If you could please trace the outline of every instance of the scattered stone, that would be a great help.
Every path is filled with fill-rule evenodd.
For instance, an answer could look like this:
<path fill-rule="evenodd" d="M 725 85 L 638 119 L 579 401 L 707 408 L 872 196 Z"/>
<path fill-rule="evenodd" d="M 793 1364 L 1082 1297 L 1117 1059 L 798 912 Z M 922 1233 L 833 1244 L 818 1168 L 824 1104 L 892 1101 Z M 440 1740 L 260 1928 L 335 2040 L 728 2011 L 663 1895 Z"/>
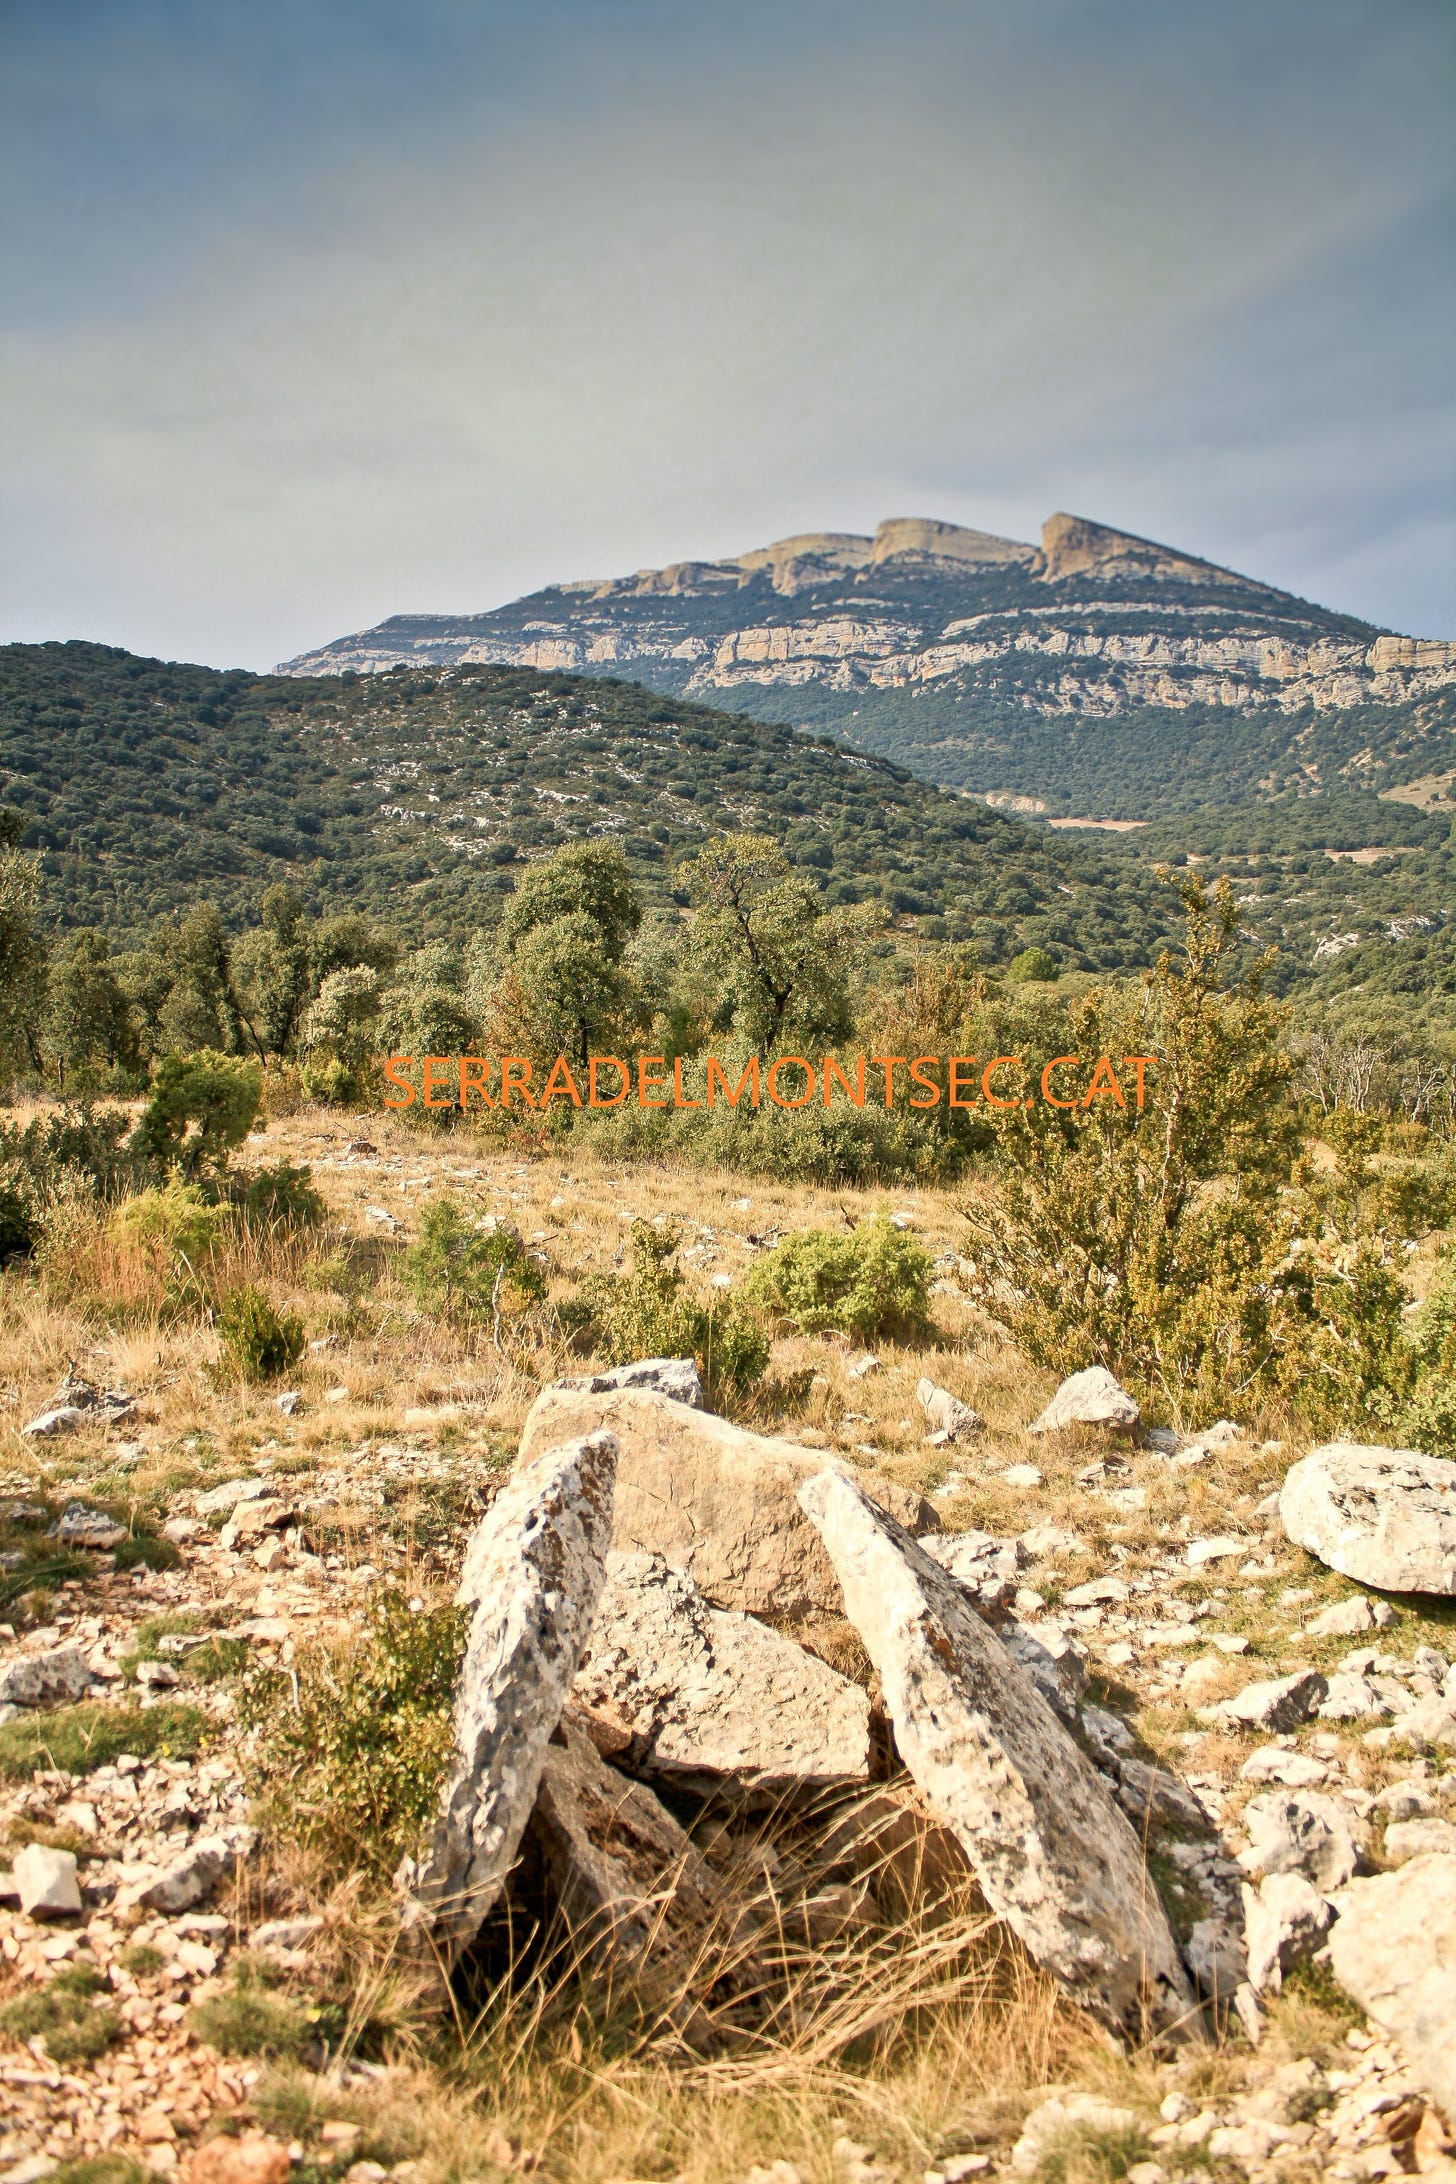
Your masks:
<path fill-rule="evenodd" d="M 1231 2004 L 1239 1986 L 1247 1980 L 1247 1952 L 1242 1924 L 1224 1916 L 1213 1916 L 1197 1921 L 1192 1928 L 1184 1948 L 1185 1960 L 1200 1994 L 1218 2003 Z"/>
<path fill-rule="evenodd" d="M 321 1916 L 309 1915 L 290 1919 L 286 1918 L 267 1921 L 252 1929 L 248 1936 L 248 1947 L 257 1949 L 294 1951 L 303 1948 L 314 1935 L 322 1930 L 324 1922 Z"/>
<path fill-rule="evenodd" d="M 867 1694 L 787 1636 L 740 1612 L 711 1607 L 690 1577 L 653 1555 L 612 1552 L 590 1640 L 573 1688 L 573 1699 L 590 1714 L 595 1734 L 607 1733 L 604 1748 L 631 1770 L 705 1788 L 724 1778 L 745 1788 L 782 1791 L 793 1786 L 868 1779 L 870 1752 L 870 1714 Z"/>
<path fill-rule="evenodd" d="M 1248 1725 L 1267 1732 L 1280 1733 L 1290 1731 L 1312 1716 L 1325 1698 L 1328 1688 L 1326 1679 L 1313 1669 L 1301 1669 L 1286 1677 L 1252 1683 L 1231 1698 L 1203 1712 L 1215 1718 Z"/>
<path fill-rule="evenodd" d="M 603 1761 L 576 1707 L 568 1704 L 556 1739 L 548 1747 L 527 1840 L 540 1865 L 548 1899 L 571 1924 L 574 1948 L 639 1960 L 698 1946 L 721 1898 L 721 1885 L 681 1827 L 648 1788 L 617 1773 Z"/>
<path fill-rule="evenodd" d="M 277 1395 L 274 1399 L 275 1407 L 285 1416 L 291 1417 L 297 1414 L 301 1406 L 302 1400 L 301 1394 L 295 1390 L 287 1390 Z"/>
<path fill-rule="evenodd" d="M 1375 1679 L 1359 1673 L 1337 1673 L 1329 1679 L 1328 1690 L 1318 1709 L 1319 1717 L 1325 1720 L 1358 1720 L 1377 1716 L 1392 1717 L 1408 1703 L 1408 1693 L 1391 1679 Z"/>
<path fill-rule="evenodd" d="M 177 1669 L 163 1660 L 149 1660 L 138 1663 L 136 1674 L 137 1683 L 144 1688 L 155 1689 L 175 1688 L 180 1680 Z"/>
<path fill-rule="evenodd" d="M 999 1645 L 951 1578 L 847 1476 L 827 1469 L 801 1488 L 802 1504 L 823 1535 L 843 1589 L 846 1607 L 879 1673 L 898 1748 L 932 1813 L 959 1837 L 994 1911 L 1014 1927 L 1034 1957 L 1055 1973 L 1086 2006 L 1115 2023 L 1135 2022 L 1145 2001 L 1155 2022 L 1166 2026 L 1184 2018 L 1193 2000 L 1179 1956 L 1132 1831 L 1096 1773 L 1018 1663 Z"/>
<path fill-rule="evenodd" d="M 139 1900 L 154 1909 L 170 1914 L 191 1910 L 210 1896 L 225 1872 L 233 1865 L 235 1856 L 233 1845 L 221 1835 L 201 1836 L 167 1866 L 142 1890 Z"/>
<path fill-rule="evenodd" d="M 1115 2105 L 1095 2095 L 1067 2089 L 1047 2098 L 1026 2118 L 1009 2159 L 1010 2174 L 1032 2178 L 1047 2172 L 1051 2163 L 1086 2136 L 1125 2137 L 1138 2130 L 1141 2120 L 1135 2111 Z"/>
<path fill-rule="evenodd" d="M 1385 1591 L 1456 1595 L 1456 1464 L 1408 1450 L 1341 1442 L 1320 1446 L 1290 1469 L 1280 1494 L 1279 1513 L 1288 1537 L 1344 1576 Z"/>
<path fill-rule="evenodd" d="M 1076 1425 L 1102 1426 L 1118 1432 L 1132 1432 L 1140 1417 L 1139 1407 L 1105 1367 L 1093 1366 L 1064 1379 L 1040 1416 L 1026 1430 L 1034 1435 L 1055 1432 Z"/>
<path fill-rule="evenodd" d="M 1278 1992 L 1284 1976 L 1316 1952 L 1331 1924 L 1333 1909 L 1303 1874 L 1287 1870 L 1267 1877 L 1256 1891 L 1246 1884 L 1242 1890 L 1248 1965 L 1248 1982 L 1256 1994 Z"/>
<path fill-rule="evenodd" d="M 1019 1535 L 1019 1541 L 1033 1561 L 1047 1561 L 1066 1558 L 1083 1551 L 1085 1544 L 1076 1533 L 1050 1525 L 1040 1525 Z"/>
<path fill-rule="evenodd" d="M 1213 1561 L 1244 1555 L 1248 1550 L 1249 1543 L 1226 1536 L 1217 1536 L 1190 1541 L 1185 1551 L 1185 1560 L 1188 1566 L 1195 1568 Z"/>
<path fill-rule="evenodd" d="M 418 1870 L 408 1860 L 400 1877 L 408 1893 L 406 1926 L 429 1929 L 449 1956 L 471 1942 L 502 1886 L 530 1817 L 550 1736 L 557 1725 L 589 1634 L 603 1583 L 611 1529 L 618 1444 L 611 1432 L 598 1432 L 586 1438 L 548 1447 L 519 1466 L 501 1490 L 468 1544 L 457 1601 L 475 1610 L 455 1708 L 455 1752 L 431 1846 Z M 687 1417 L 696 1415 L 660 1396 L 633 1395 L 616 1401 L 654 1402 Z"/>
<path fill-rule="evenodd" d="M 56 1437 L 75 1430 L 90 1421 L 85 1411 L 73 1405 L 59 1404 L 48 1408 L 35 1416 L 20 1429 L 23 1436 L 41 1439 Z"/>
<path fill-rule="evenodd" d="M 189 2156 L 186 2171 L 186 2184 L 289 2184 L 293 2164 L 288 2144 L 266 2135 L 252 2134 L 238 2138 L 217 2136 L 196 2147 Z"/>
<path fill-rule="evenodd" d="M 1075 1728 L 1087 1678 L 1087 1659 L 1081 1648 L 1054 1623 L 1031 1624 L 1014 1617 L 996 1628 L 1003 1644 L 1063 1720 Z"/>
<path fill-rule="evenodd" d="M 985 1429 L 985 1419 L 970 1406 L 926 1377 L 917 1382 L 916 1396 L 927 1420 L 927 1441 L 929 1445 L 942 1446 L 973 1437 Z"/>
<path fill-rule="evenodd" d="M 78 1645 L 68 1644 L 15 1658 L 0 1672 L 0 1702 L 20 1707 L 51 1707 L 74 1702 L 83 1696 L 94 1680 L 93 1671 Z"/>
<path fill-rule="evenodd" d="M 22 1911 L 32 1917 L 41 1919 L 79 1913 L 83 1907 L 77 1877 L 77 1859 L 71 1852 L 29 1842 L 15 1853 L 11 1869 Z"/>
<path fill-rule="evenodd" d="M 1304 1626 L 1303 1636 L 1313 1637 L 1360 1634 L 1376 1626 L 1370 1603 L 1364 1595 L 1356 1595 L 1324 1610 Z M 1391 1618 L 1387 1606 L 1387 1621 Z"/>
<path fill-rule="evenodd" d="M 228 1481 L 199 1495 L 195 1504 L 197 1514 L 204 1517 L 231 1512 L 239 1504 L 273 1498 L 276 1489 L 267 1481 L 257 1477 L 244 1477 Z"/>
<path fill-rule="evenodd" d="M 846 1377 L 853 1381 L 858 1381 L 881 1369 L 881 1360 L 871 1353 L 864 1353 L 850 1362 L 846 1369 Z"/>
<path fill-rule="evenodd" d="M 1271 1745 L 1259 1747 L 1245 1762 L 1239 1771 L 1244 1779 L 1256 1782 L 1277 1782 L 1291 1788 L 1308 1788 L 1325 1781 L 1329 1773 L 1328 1765 L 1310 1755 Z"/>
<path fill-rule="evenodd" d="M 188 1545 L 205 1536 L 209 1528 L 203 1519 L 191 1517 L 176 1517 L 168 1520 L 162 1525 L 161 1536 L 177 1545 Z"/>
<path fill-rule="evenodd" d="M 557 1387 L 578 1394 L 598 1395 L 634 1389 L 655 1391 L 663 1396 L 699 1409 L 704 1408 L 704 1393 L 695 1359 L 689 1358 L 645 1359 L 596 1374 L 567 1377 L 556 1382 Z"/>
<path fill-rule="evenodd" d="M 924 1551 L 977 1596 L 983 1607 L 996 1607 L 1009 1598 L 1018 1585 L 1020 1572 L 1030 1559 L 1018 1542 L 975 1529 L 953 1534 L 927 1534 L 919 1541 Z"/>
<path fill-rule="evenodd" d="M 1308 1790 L 1294 1793 L 1270 1793 L 1254 1798 L 1245 1808 L 1241 1818 L 1251 1844 L 1237 1859 L 1242 1870 L 1251 1876 L 1297 1871 L 1327 1894 L 1354 1876 L 1360 1857 L 1344 1810 L 1330 1798 Z"/>
<path fill-rule="evenodd" d="M 1010 1465 L 1000 1475 L 1006 1484 L 1016 1489 L 1031 1490 L 1043 1484 L 1043 1473 L 1035 1466 L 1023 1463 Z"/>
<path fill-rule="evenodd" d="M 1456 2022 L 1456 1856 L 1425 1854 L 1412 1859 L 1396 1872 L 1354 1882 L 1337 1897 L 1338 1917 L 1329 1943 L 1333 1973 L 1362 2009 L 1398 2042 L 1418 2079 L 1448 2118 L 1456 2116 L 1456 2044 L 1450 2033 Z"/>
<path fill-rule="evenodd" d="M 1430 1854 L 1456 1855 L 1456 1823 L 1437 1817 L 1421 1817 L 1396 1821 L 1387 1828 L 1384 1839 L 1384 1855 L 1391 1866 L 1403 1865 L 1413 1858 Z"/>
<path fill-rule="evenodd" d="M 1408 1712 L 1399 1716 L 1391 1725 L 1389 1734 L 1417 1750 L 1456 1749 L 1456 1698 L 1436 1694 L 1421 1700 Z"/>
<path fill-rule="evenodd" d="M 71 1502 L 66 1508 L 54 1529 L 53 1535 L 61 1547 L 96 1552 L 108 1552 L 128 1537 L 128 1527 L 103 1511 L 79 1502 Z"/>
<path fill-rule="evenodd" d="M 1209 1816 L 1191 1790 L 1167 1770 L 1150 1765 L 1124 1754 L 1117 1764 L 1118 1798 L 1141 1832 L 1150 1821 L 1205 1833 L 1210 1828 Z"/>
<path fill-rule="evenodd" d="M 842 1613 L 840 1589 L 818 1534 L 796 1502 L 797 1488 L 825 1467 L 824 1453 L 749 1432 L 709 1412 L 692 1410 L 653 1391 L 630 1390 L 593 1396 L 552 1385 L 541 1393 L 526 1420 L 518 1463 L 527 1463 L 544 1447 L 601 1427 L 616 1434 L 620 1448 L 612 1547 L 658 1554 L 688 1574 L 713 1604 L 783 1621 L 812 1611 Z M 933 1508 L 919 1496 L 870 1471 L 854 1475 L 874 1501 L 914 1532 L 939 1529 Z"/>

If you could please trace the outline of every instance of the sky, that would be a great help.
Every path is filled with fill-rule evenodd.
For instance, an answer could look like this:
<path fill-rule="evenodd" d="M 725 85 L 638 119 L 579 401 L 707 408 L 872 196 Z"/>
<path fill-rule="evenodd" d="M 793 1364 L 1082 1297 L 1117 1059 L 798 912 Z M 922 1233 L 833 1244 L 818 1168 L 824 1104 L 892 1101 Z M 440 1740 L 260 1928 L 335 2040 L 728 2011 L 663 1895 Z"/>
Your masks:
<path fill-rule="evenodd" d="M 870 531 L 882 517 L 925 515 L 1031 539 L 1056 508 L 1156 538 L 1400 631 L 1456 637 L 1456 14 L 1445 0 L 465 0 L 461 0 L 0 0 L 0 314 L 4 321 L 0 638 L 92 638 L 146 653 L 256 669 L 400 611 L 481 611 L 548 582 L 734 553 L 803 530 Z"/>

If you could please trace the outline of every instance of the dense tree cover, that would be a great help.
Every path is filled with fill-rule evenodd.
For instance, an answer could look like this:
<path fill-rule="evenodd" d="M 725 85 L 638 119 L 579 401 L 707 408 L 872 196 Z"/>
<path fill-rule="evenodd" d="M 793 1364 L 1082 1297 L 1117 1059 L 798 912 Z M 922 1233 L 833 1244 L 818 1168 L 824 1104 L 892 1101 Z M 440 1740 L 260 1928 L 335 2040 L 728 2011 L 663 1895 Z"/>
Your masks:
<path fill-rule="evenodd" d="M 25 845 L 39 852 L 43 905 L 58 922 L 132 934 L 205 898 L 229 926 L 243 922 L 266 886 L 287 879 L 312 910 L 362 910 L 406 935 L 460 939 L 496 923 L 527 869 L 544 853 L 575 839 L 617 840 L 648 903 L 673 903 L 679 862 L 715 834 L 746 830 L 769 835 L 820 884 L 828 907 L 874 901 L 936 937 L 974 938 L 988 962 L 1040 944 L 1069 966 L 1109 968 L 1146 961 L 1164 928 L 1158 893 L 1138 870 L 924 785 L 892 765 L 749 719 L 658 697 L 636 685 L 489 667 L 307 681 L 168 665 L 91 644 L 0 649 L 0 790 L 25 818 Z M 269 1009 L 287 1006 L 286 938 L 269 944 Z"/>

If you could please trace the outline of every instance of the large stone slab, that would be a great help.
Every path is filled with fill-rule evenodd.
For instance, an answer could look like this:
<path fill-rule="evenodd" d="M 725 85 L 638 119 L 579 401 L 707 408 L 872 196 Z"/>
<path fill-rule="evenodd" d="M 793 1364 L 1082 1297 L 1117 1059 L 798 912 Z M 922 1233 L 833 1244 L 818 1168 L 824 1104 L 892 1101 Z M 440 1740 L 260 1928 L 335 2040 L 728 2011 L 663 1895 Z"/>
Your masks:
<path fill-rule="evenodd" d="M 556 1385 L 542 1391 L 525 1422 L 519 1462 L 528 1463 L 542 1448 L 602 1429 L 612 1431 L 619 1443 L 613 1547 L 658 1554 L 688 1573 L 711 1602 L 753 1614 L 789 1617 L 816 1611 L 838 1614 L 842 1606 L 837 1580 L 816 1530 L 797 1504 L 797 1488 L 825 1466 L 825 1453 L 758 1435 L 654 1392 L 635 1389 L 594 1392 Z M 935 1531 L 939 1520 L 923 1498 L 874 1473 L 857 1473 L 871 1499 L 912 1530 Z"/>
<path fill-rule="evenodd" d="M 1335 1899 L 1339 1914 L 1330 1936 L 1331 1965 L 1336 1977 L 1363 2009 L 1397 2040 L 1417 2075 L 1449 2121 L 1456 2121 L 1456 1855 L 1430 1854 L 1413 1859 L 1394 1872 L 1354 1882 Z"/>
<path fill-rule="evenodd" d="M 1076 1425 L 1095 1425 L 1119 1432 L 1131 1432 L 1139 1423 L 1140 1411 L 1137 1402 L 1122 1388 L 1108 1368 L 1095 1365 L 1064 1379 L 1041 1414 L 1026 1430 L 1037 1435 L 1061 1431 Z"/>
<path fill-rule="evenodd" d="M 574 1943 L 588 1954 L 607 1953 L 633 1962 L 675 1954 L 700 1942 L 720 1902 L 722 1886 L 677 1821 L 646 1786 L 617 1772 L 603 1761 L 576 1707 L 569 1705 L 547 1750 L 528 1837 L 547 1897 L 571 1926 Z"/>
<path fill-rule="evenodd" d="M 1280 1494 L 1279 1513 L 1287 1536 L 1340 1574 L 1383 1590 L 1456 1596 L 1456 1463 L 1401 1449 L 1339 1442 L 1317 1448 L 1290 1469 Z"/>
<path fill-rule="evenodd" d="M 404 1922 L 418 1937 L 425 1931 L 448 1960 L 470 1944 L 504 1883 L 533 1808 L 548 1745 L 575 1677 L 602 1587 L 611 1526 L 617 1443 L 607 1432 L 545 1448 L 507 1481 L 469 1543 L 456 1600 L 475 1609 L 455 1708 L 455 1751 L 431 1845 L 418 1868 L 407 1867 L 399 1876 L 409 1895 Z"/>
<path fill-rule="evenodd" d="M 42 1652 L 16 1656 L 0 1672 L 0 1704 L 30 1707 L 52 1707 L 82 1698 L 95 1679 L 91 1668 L 78 1645 L 66 1644 Z"/>
<path fill-rule="evenodd" d="M 960 1839 L 990 1905 L 1084 2006 L 1116 2025 L 1170 2027 L 1188 2018 L 1194 2006 L 1189 1981 L 1131 1825 L 1030 1678 L 981 1620 L 960 1587 L 850 1479 L 828 1469 L 801 1488 L 801 1502 L 821 1532 L 842 1586 L 846 1607 L 876 1665 L 902 1757 L 931 1810 Z"/>
<path fill-rule="evenodd" d="M 789 1638 L 742 1612 L 712 1607 L 688 1574 L 673 1570 L 661 1556 L 613 1550 L 588 1649 L 572 1692 L 610 1738 L 614 1755 L 633 1770 L 705 1789 L 726 1778 L 737 1786 L 781 1792 L 794 1786 L 869 1779 L 870 1711 L 868 1694 Z"/>

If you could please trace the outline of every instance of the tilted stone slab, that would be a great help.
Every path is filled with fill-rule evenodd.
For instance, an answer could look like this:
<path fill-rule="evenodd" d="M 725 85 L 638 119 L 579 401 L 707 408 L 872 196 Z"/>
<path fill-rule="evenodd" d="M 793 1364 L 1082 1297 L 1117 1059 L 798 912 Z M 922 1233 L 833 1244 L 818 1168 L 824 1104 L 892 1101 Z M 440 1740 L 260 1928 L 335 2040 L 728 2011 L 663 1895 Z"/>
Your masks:
<path fill-rule="evenodd" d="M 1456 1855 L 1434 1853 L 1416 1857 L 1393 1872 L 1354 1882 L 1334 1899 L 1339 1915 L 1330 1933 L 1331 1966 L 1337 1979 L 1367 2013 L 1399 2043 L 1418 2078 L 1449 2119 L 1456 2118 Z"/>
<path fill-rule="evenodd" d="M 705 1788 L 724 1778 L 743 1788 L 781 1791 L 794 1786 L 869 1779 L 870 1713 L 868 1694 L 792 1640 L 742 1612 L 712 1607 L 689 1576 L 671 1568 L 659 1555 L 613 1551 L 589 1646 L 572 1694 L 612 1736 L 611 1750 L 631 1770 Z"/>
<path fill-rule="evenodd" d="M 586 1392 L 557 1385 L 542 1390 L 525 1423 L 519 1462 L 529 1462 L 541 1449 L 604 1428 L 619 1442 L 613 1547 L 660 1554 L 675 1567 L 686 1570 L 711 1602 L 753 1614 L 789 1617 L 816 1611 L 838 1614 L 843 1610 L 838 1583 L 820 1538 L 795 1499 L 799 1486 L 826 1466 L 825 1454 L 756 1434 L 649 1390 Z M 936 1531 L 939 1518 L 923 1498 L 872 1472 L 857 1473 L 871 1499 L 914 1531 Z"/>
<path fill-rule="evenodd" d="M 849 1479 L 826 1470 L 801 1489 L 801 1501 L 823 1536 L 842 1586 L 847 1609 L 877 1668 L 901 1755 L 932 1812 L 961 1840 L 991 1908 L 1017 1932 L 1034 1958 L 1057 1976 L 1081 2003 L 1115 2025 L 1138 2026 L 1145 2009 L 1155 2026 L 1172 2027 L 1191 2013 L 1194 1999 L 1176 1945 L 1133 1832 L 1096 1770 L 1072 1740 L 1028 1675 L 986 1627 L 955 1582 Z"/>
<path fill-rule="evenodd" d="M 1456 1463 L 1403 1449 L 1339 1442 L 1317 1448 L 1290 1468 L 1280 1494 L 1279 1513 L 1287 1536 L 1327 1565 L 1355 1581 L 1390 1591 L 1456 1596 Z"/>
<path fill-rule="evenodd" d="M 475 1608 L 454 1714 L 455 1750 L 430 1848 L 417 1869 L 400 1874 L 410 1898 L 404 1922 L 418 1936 L 425 1930 L 448 1959 L 470 1944 L 504 1883 L 533 1808 L 549 1739 L 559 1720 L 586 1642 L 602 1586 L 611 1527 L 617 1444 L 608 1432 L 547 1448 L 509 1478 L 469 1543 L 456 1601 Z"/>

